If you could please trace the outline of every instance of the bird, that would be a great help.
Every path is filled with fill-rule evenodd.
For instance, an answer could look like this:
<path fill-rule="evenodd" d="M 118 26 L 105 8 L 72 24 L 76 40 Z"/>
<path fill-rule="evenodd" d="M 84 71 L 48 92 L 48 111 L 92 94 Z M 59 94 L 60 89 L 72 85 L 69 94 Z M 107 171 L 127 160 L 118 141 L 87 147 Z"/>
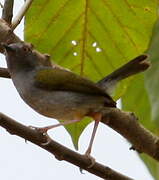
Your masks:
<path fill-rule="evenodd" d="M 112 98 L 110 94 L 111 89 L 120 81 L 126 78 L 131 75 L 141 72 L 145 70 L 149 67 L 149 63 L 144 59 L 147 59 L 147 55 L 143 54 L 132 60 L 98 82 L 94 82 L 88 79 L 60 66 L 53 63 L 52 64 L 48 63 L 49 57 L 48 55 L 37 52 L 34 48 L 32 44 L 24 42 L 19 42 L 17 43 L 8 44 L 2 43 L 3 48 L 4 46 L 7 65 L 13 83 L 19 94 L 24 101 L 28 105 L 37 112 L 47 117 L 63 120 L 63 122 L 54 125 L 38 128 L 42 133 L 47 133 L 47 131 L 53 128 L 63 125 L 79 122 L 86 116 L 90 117 L 94 119 L 94 126 L 91 138 L 87 149 L 84 155 L 90 156 L 94 139 L 98 125 L 102 118 L 102 110 L 106 108 L 116 108 L 116 102 Z"/>

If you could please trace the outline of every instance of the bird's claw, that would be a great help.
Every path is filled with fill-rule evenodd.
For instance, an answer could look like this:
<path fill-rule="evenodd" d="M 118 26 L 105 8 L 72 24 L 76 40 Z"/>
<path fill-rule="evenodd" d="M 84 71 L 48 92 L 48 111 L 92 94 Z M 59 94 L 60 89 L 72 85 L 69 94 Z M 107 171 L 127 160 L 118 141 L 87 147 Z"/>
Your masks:
<path fill-rule="evenodd" d="M 47 141 L 43 143 L 40 144 L 43 146 L 47 146 L 49 143 L 50 145 L 50 143 L 52 140 L 48 134 L 47 133 L 43 134 L 47 137 L 46 138 Z"/>
<path fill-rule="evenodd" d="M 90 155 L 90 154 L 86 152 L 84 155 L 86 157 L 91 161 L 91 163 L 88 167 L 87 165 L 87 168 L 92 168 L 94 165 L 96 161 L 94 160 L 96 159 L 91 156 Z M 80 167 L 80 173 L 83 174 L 84 174 L 83 171 L 82 167 L 81 169 Z"/>
<path fill-rule="evenodd" d="M 27 126 L 30 128 L 34 130 L 36 130 L 41 133 L 45 135 L 46 133 L 47 135 L 47 131 L 43 128 L 32 126 Z"/>
<path fill-rule="evenodd" d="M 42 128 L 31 126 L 28 127 L 37 131 L 46 137 L 47 141 L 43 143 L 40 144 L 43 146 L 45 146 L 49 144 L 52 140 L 48 134 L 45 128 Z"/>
<path fill-rule="evenodd" d="M 36 130 L 39 128 L 34 126 L 29 125 L 28 127 L 31 129 Z"/>
<path fill-rule="evenodd" d="M 85 155 L 91 162 L 91 164 L 86 168 L 92 168 L 94 165 L 96 161 L 94 157 L 93 159 L 92 155 L 91 157 L 90 154 L 86 152 Z"/>

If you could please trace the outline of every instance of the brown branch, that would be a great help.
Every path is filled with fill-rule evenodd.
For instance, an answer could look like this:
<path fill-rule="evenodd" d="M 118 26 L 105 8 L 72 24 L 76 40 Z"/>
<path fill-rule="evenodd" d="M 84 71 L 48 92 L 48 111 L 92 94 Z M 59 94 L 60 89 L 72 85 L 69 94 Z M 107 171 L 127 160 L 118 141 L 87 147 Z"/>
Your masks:
<path fill-rule="evenodd" d="M 110 127 L 119 133 L 123 136 L 132 144 L 132 148 L 130 148 L 136 150 L 140 153 L 145 153 L 152 157 L 158 161 L 159 161 L 159 138 L 146 129 L 140 124 L 139 123 L 137 118 L 133 113 L 125 112 L 122 111 L 116 108 L 107 108 L 107 109 L 103 111 L 103 117 L 102 122 Z"/>
<path fill-rule="evenodd" d="M 4 49 L 1 45 L 2 42 L 10 44 L 10 43 L 14 43 L 19 42 L 21 41 L 19 37 L 14 34 L 11 30 L 11 29 L 7 23 L 2 19 L 0 19 L 0 53 L 4 53 Z"/>
<path fill-rule="evenodd" d="M 5 0 L 2 13 L 2 19 L 4 20 L 10 25 L 12 20 L 13 14 L 13 12 L 14 0 Z"/>
<path fill-rule="evenodd" d="M 115 171 L 110 168 L 96 162 L 90 169 L 89 167 L 90 163 L 91 165 L 91 160 L 85 156 L 75 152 L 58 143 L 53 140 L 51 140 L 48 144 L 44 145 L 44 142 L 48 141 L 46 136 L 39 133 L 38 131 L 28 127 L 21 124 L 1 113 L 0 114 L 0 126 L 4 127 L 6 130 L 12 134 L 17 135 L 39 146 L 52 154 L 59 160 L 64 160 L 87 171 L 104 179 L 109 180 L 132 180 L 132 179 L 121 174 Z"/>
<path fill-rule="evenodd" d="M 7 69 L 8 68 L 0 68 L 0 77 L 6 78 L 10 78 L 10 75 Z"/>

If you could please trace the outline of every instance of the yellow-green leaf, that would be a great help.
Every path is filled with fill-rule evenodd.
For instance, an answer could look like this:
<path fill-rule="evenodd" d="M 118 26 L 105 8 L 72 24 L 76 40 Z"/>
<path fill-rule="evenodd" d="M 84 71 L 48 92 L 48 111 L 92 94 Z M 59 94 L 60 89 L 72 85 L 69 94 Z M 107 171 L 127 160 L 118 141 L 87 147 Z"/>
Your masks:
<path fill-rule="evenodd" d="M 145 77 L 140 77 L 140 79 L 135 79 L 130 86 L 128 93 L 123 97 L 123 108 L 126 110 L 132 111 L 136 113 L 139 118 L 140 122 L 148 129 L 152 132 L 157 135 L 159 135 L 159 80 L 158 82 L 159 74 L 159 20 L 157 20 L 157 22 L 154 28 L 152 38 L 148 49 L 147 52 L 150 56 L 149 59 L 151 62 L 151 68 L 145 73 Z M 151 173 L 156 180 L 159 179 L 159 165 L 157 161 L 146 155 L 140 155 L 140 156 L 143 160 Z"/>

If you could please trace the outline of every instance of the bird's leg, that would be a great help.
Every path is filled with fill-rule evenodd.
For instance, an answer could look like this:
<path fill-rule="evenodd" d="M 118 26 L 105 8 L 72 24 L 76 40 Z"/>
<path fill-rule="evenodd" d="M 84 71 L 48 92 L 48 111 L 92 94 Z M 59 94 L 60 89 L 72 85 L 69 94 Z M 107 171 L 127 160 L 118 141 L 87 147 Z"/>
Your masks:
<path fill-rule="evenodd" d="M 88 167 L 90 168 L 94 165 L 95 161 L 95 159 L 94 158 L 90 156 L 92 148 L 92 147 L 94 140 L 97 129 L 98 126 L 100 121 L 101 121 L 102 115 L 101 113 L 97 112 L 93 113 L 92 113 L 88 116 L 92 116 L 90 117 L 94 118 L 95 121 L 93 131 L 91 137 L 91 141 L 90 139 L 89 145 L 85 153 L 85 155 L 91 159 L 91 165 Z"/>
<path fill-rule="evenodd" d="M 50 143 L 52 139 L 50 137 L 47 133 L 47 131 L 53 128 L 54 128 L 64 125 L 71 124 L 77 122 L 78 122 L 82 119 L 81 118 L 77 118 L 74 120 L 64 121 L 64 122 L 53 125 L 48 126 L 40 128 L 30 126 L 30 127 L 35 129 L 46 136 L 47 137 L 47 141 L 45 143 L 41 143 L 41 145 L 45 146 L 49 144 Z"/>
<path fill-rule="evenodd" d="M 101 113 L 97 112 L 96 113 L 92 113 L 90 116 L 94 118 L 95 121 L 93 131 L 91 137 L 91 141 L 90 139 L 89 145 L 85 153 L 87 156 L 90 156 L 91 151 L 93 143 L 97 129 L 98 125 L 101 120 L 102 116 Z"/>
<path fill-rule="evenodd" d="M 36 129 L 42 133 L 47 133 L 47 131 L 53 128 L 54 128 L 65 125 L 71 124 L 77 122 L 79 122 L 81 119 L 78 118 L 78 119 L 66 121 L 53 125 L 48 126 L 40 128 L 38 128 Z"/>

